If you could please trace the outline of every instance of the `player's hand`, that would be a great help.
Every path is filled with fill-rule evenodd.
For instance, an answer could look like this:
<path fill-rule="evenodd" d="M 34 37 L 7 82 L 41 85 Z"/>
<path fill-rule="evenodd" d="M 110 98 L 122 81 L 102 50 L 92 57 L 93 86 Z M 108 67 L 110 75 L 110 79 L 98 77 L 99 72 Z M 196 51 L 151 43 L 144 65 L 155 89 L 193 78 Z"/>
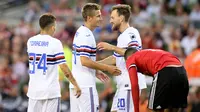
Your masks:
<path fill-rule="evenodd" d="M 81 93 L 81 90 L 79 86 L 76 86 L 74 87 L 75 95 L 77 98 L 80 97 Z"/>
<path fill-rule="evenodd" d="M 97 44 L 97 49 L 102 50 L 113 50 L 114 47 L 112 47 L 114 46 L 105 42 L 99 42 L 101 43 Z"/>
<path fill-rule="evenodd" d="M 108 65 L 107 64 L 106 70 L 107 68 L 107 72 L 115 76 L 117 76 L 121 74 L 121 72 L 116 66 Z"/>
<path fill-rule="evenodd" d="M 104 83 L 108 82 L 110 79 L 106 74 L 101 71 L 97 71 L 96 76 L 98 79 Z"/>

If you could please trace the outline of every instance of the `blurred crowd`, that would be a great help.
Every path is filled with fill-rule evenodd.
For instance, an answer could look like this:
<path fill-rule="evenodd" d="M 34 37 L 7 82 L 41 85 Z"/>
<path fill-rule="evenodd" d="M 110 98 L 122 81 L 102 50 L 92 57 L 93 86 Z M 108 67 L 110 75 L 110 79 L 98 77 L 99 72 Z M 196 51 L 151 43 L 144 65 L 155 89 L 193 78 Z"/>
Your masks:
<path fill-rule="evenodd" d="M 109 17 L 111 6 L 121 3 L 131 5 L 132 9 L 132 14 L 130 22 L 131 25 L 139 30 L 142 41 L 143 49 L 151 48 L 167 50 L 177 56 L 185 65 L 187 69 L 189 79 L 200 79 L 200 53 L 200 30 L 199 32 L 200 24 L 200 0 L 41 0 L 29 0 L 25 11 L 24 16 L 19 19 L 17 25 L 10 25 L 9 22 L 2 22 L 0 18 L 0 111 L 11 112 L 26 112 L 28 103 L 26 94 L 28 81 L 28 61 L 26 49 L 26 42 L 30 37 L 39 33 L 38 23 L 38 19 L 41 14 L 47 12 L 53 13 L 57 18 L 58 24 L 58 28 L 55 34 L 55 37 L 61 40 L 63 44 L 68 64 L 71 68 L 71 48 L 74 35 L 78 27 L 84 23 L 81 16 L 81 9 L 86 2 L 95 2 L 102 5 L 102 14 L 103 18 L 102 25 L 94 30 L 94 33 L 97 43 L 103 41 L 116 45 L 117 39 L 119 32 L 112 32 L 109 22 Z M 109 112 L 112 101 L 112 98 L 115 92 L 115 87 L 113 81 L 113 79 L 105 84 L 97 83 L 97 89 L 98 89 L 101 107 L 99 112 Z M 200 112 L 200 84 L 192 85 L 191 86 L 188 98 L 188 107 L 182 112 Z M 68 83 L 61 73 L 60 81 L 62 89 L 62 106 L 61 110 L 64 112 L 69 112 L 69 100 Z M 148 90 L 141 95 L 140 104 L 141 112 L 150 112 L 146 109 L 148 96 Z M 109 55 L 113 54 L 110 52 L 98 52 L 97 59 L 99 60 L 104 58 Z"/>

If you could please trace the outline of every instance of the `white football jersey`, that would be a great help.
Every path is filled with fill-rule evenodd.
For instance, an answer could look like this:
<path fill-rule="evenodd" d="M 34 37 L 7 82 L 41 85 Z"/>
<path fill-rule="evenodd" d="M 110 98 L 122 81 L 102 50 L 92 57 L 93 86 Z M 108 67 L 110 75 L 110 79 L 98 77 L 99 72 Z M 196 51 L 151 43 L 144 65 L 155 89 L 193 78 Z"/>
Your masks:
<path fill-rule="evenodd" d="M 80 60 L 80 56 L 85 56 L 89 58 L 94 61 L 96 61 L 96 42 L 93 34 L 91 30 L 84 26 L 81 26 L 77 31 L 74 38 L 73 42 L 73 46 L 72 67 L 72 73 L 78 84 L 81 88 L 88 87 L 96 87 L 95 77 L 96 73 L 96 70 L 83 66 L 82 65 Z M 73 88 L 73 86 L 74 85 L 70 84 L 70 88 Z"/>
<path fill-rule="evenodd" d="M 39 34 L 37 35 L 32 37 L 28 40 L 27 45 L 27 50 L 29 57 L 29 76 L 30 76 L 27 96 L 31 98 L 32 99 L 47 99 L 59 97 L 61 96 L 60 92 L 59 77 L 58 68 L 58 64 L 66 63 L 66 61 L 64 55 L 62 43 L 59 40 L 48 35 L 43 35 Z"/>
<path fill-rule="evenodd" d="M 138 30 L 132 27 L 127 28 L 124 32 L 122 32 L 119 36 L 117 42 L 117 47 L 123 48 L 132 47 L 138 47 L 136 48 L 141 49 L 142 47 L 141 39 L 139 34 Z M 126 63 L 124 57 L 120 55 L 119 54 L 114 52 L 114 57 L 116 57 L 116 65 L 121 71 L 122 72 L 121 75 L 115 77 L 117 85 L 117 88 L 124 88 L 131 89 L 131 86 L 129 77 L 128 72 L 126 67 Z M 144 76 L 139 73 L 138 76 L 139 84 L 139 88 L 141 89 L 146 88 L 146 85 L 145 76 Z"/>

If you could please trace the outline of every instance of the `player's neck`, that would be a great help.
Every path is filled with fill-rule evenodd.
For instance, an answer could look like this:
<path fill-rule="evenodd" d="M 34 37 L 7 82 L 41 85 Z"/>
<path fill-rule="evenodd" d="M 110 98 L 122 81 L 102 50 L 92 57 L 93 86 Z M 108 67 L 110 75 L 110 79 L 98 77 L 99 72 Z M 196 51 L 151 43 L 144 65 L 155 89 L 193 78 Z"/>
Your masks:
<path fill-rule="evenodd" d="M 128 23 L 122 23 L 120 26 L 119 32 L 120 30 L 121 34 L 123 32 L 128 28 L 130 27 Z"/>
<path fill-rule="evenodd" d="M 96 28 L 92 27 L 93 26 L 86 22 L 84 23 L 85 27 L 86 27 L 92 31 Z"/>
<path fill-rule="evenodd" d="M 53 35 L 49 32 L 44 30 L 41 30 L 40 33 L 42 35 L 48 35 L 52 36 Z"/>

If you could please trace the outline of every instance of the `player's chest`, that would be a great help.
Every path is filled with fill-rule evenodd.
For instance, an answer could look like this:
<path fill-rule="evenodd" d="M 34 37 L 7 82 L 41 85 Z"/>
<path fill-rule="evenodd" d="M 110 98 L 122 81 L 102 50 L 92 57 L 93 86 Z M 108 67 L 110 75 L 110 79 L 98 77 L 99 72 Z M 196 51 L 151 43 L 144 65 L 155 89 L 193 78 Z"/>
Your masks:
<path fill-rule="evenodd" d="M 119 36 L 117 42 L 117 47 L 123 48 L 128 46 L 128 44 L 126 38 L 124 38 L 121 36 Z"/>

